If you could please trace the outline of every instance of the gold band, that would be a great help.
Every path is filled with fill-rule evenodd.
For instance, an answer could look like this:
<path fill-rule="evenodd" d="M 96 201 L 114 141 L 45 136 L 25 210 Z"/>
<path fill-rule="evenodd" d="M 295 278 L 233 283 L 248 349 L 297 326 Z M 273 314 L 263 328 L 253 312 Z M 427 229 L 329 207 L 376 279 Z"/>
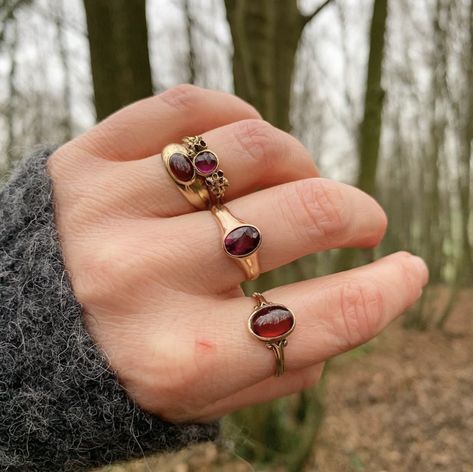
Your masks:
<path fill-rule="evenodd" d="M 206 144 L 201 136 L 188 136 L 183 139 L 183 145 L 171 144 L 165 147 L 161 154 L 163 160 L 167 171 L 178 187 L 181 192 L 194 207 L 200 210 L 208 209 L 215 204 L 222 204 L 226 188 L 228 187 L 229 183 L 222 170 L 218 168 L 219 162 L 217 155 L 212 151 L 208 149 Z"/>
<path fill-rule="evenodd" d="M 275 376 L 278 377 L 283 375 L 285 371 L 284 356 L 284 349 L 287 345 L 287 339 L 284 339 L 277 342 L 271 343 L 266 343 L 267 348 L 272 350 L 275 356 L 276 362 Z"/>
<path fill-rule="evenodd" d="M 223 205 L 214 205 L 211 209 L 212 214 L 216 217 L 223 234 L 223 248 L 227 255 L 235 260 L 242 268 L 247 280 L 255 280 L 260 274 L 259 258 L 256 252 L 261 244 L 261 234 L 258 228 L 252 225 L 247 224 L 232 215 L 228 208 Z"/>
<path fill-rule="evenodd" d="M 194 207 L 200 210 L 205 210 L 209 208 L 211 204 L 211 199 L 208 188 L 203 178 L 197 174 L 188 157 L 188 151 L 185 146 L 178 144 L 170 144 L 163 149 L 161 156 L 167 171 L 171 178 L 172 178 L 183 195 Z M 180 165 L 183 169 L 181 174 L 177 174 L 176 168 L 178 170 Z"/>
<path fill-rule="evenodd" d="M 255 336 L 258 340 L 264 341 L 267 348 L 274 352 L 276 365 L 274 376 L 282 376 L 285 370 L 284 355 L 284 349 L 288 343 L 287 338 L 295 328 L 296 322 L 294 314 L 284 305 L 268 302 L 262 294 L 256 292 L 251 296 L 258 302 L 248 320 L 248 328 L 251 334 Z"/>

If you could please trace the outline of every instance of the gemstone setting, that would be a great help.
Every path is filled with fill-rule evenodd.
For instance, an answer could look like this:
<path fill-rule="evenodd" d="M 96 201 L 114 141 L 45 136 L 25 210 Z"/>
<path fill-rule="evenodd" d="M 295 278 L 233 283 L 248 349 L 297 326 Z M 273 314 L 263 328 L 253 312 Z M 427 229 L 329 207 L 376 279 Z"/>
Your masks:
<path fill-rule="evenodd" d="M 268 304 L 269 305 L 264 305 L 254 311 L 249 320 L 249 328 L 251 333 L 259 339 L 266 341 L 275 341 L 287 337 L 293 330 L 295 326 L 295 318 L 292 312 L 286 307 L 282 305 Z"/>
<path fill-rule="evenodd" d="M 255 226 L 249 225 L 243 225 L 234 229 L 227 234 L 224 239 L 224 246 L 225 250 L 230 256 L 240 258 L 249 256 L 257 250 L 261 243 L 261 235 L 259 231 Z"/>
<path fill-rule="evenodd" d="M 179 181 L 183 183 L 188 183 L 192 181 L 195 176 L 195 171 L 193 166 L 191 162 L 187 156 L 181 153 L 177 152 L 170 156 L 168 163 L 169 168 L 173 176 Z"/>
<path fill-rule="evenodd" d="M 208 150 L 204 150 L 195 155 L 193 162 L 196 170 L 200 175 L 204 176 L 208 176 L 217 170 L 219 162 L 217 156 L 212 152 Z"/>

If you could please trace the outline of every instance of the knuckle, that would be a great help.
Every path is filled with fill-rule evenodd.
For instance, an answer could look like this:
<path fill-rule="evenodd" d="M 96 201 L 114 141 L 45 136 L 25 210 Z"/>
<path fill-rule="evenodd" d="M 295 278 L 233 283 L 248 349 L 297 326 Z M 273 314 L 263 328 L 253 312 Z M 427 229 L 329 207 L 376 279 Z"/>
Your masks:
<path fill-rule="evenodd" d="M 78 301 L 85 306 L 109 303 L 116 298 L 118 293 L 126 293 L 125 288 L 130 285 L 130 278 L 134 277 L 133 271 L 122 267 L 124 249 L 121 244 L 109 238 L 104 238 L 108 240 L 100 245 L 94 243 L 90 254 L 81 252 L 81 254 L 76 256 L 76 260 L 71 262 L 72 267 L 74 292 Z"/>
<path fill-rule="evenodd" d="M 167 90 L 158 96 L 160 99 L 168 105 L 178 110 L 183 111 L 187 111 L 194 108 L 197 100 L 200 96 L 202 91 L 200 88 L 190 84 L 181 84 Z"/>
<path fill-rule="evenodd" d="M 90 165 L 92 159 L 71 141 L 70 141 L 53 152 L 48 158 L 47 163 L 47 167 L 49 174 L 52 178 L 56 187 L 65 179 L 70 181 L 74 181 L 79 173 L 82 176 L 84 164 L 88 163 Z M 95 166 L 95 161 L 92 162 Z"/>
<path fill-rule="evenodd" d="M 236 123 L 234 135 L 245 154 L 257 161 L 258 167 L 264 171 L 274 166 L 278 158 L 284 154 L 284 149 L 281 149 L 282 143 L 277 130 L 270 124 L 264 120 L 256 119 L 248 119 Z"/>
<path fill-rule="evenodd" d="M 346 236 L 350 222 L 343 197 L 337 186 L 322 179 L 307 179 L 292 183 L 293 191 L 287 197 L 287 201 L 285 202 L 290 209 L 295 220 L 295 227 L 299 228 L 300 232 L 311 240 L 322 237 L 329 241 L 342 241 Z"/>
<path fill-rule="evenodd" d="M 382 323 L 383 315 L 383 297 L 379 288 L 375 282 L 366 280 L 358 283 L 352 282 L 348 282 L 343 285 L 340 291 L 340 319 L 337 328 L 339 336 L 342 342 L 342 350 L 350 349 L 364 343 L 373 337 L 378 331 Z"/>
<path fill-rule="evenodd" d="M 63 223 L 63 227 L 75 232 L 76 234 L 85 233 L 93 226 L 99 225 L 104 226 L 115 217 L 116 209 L 114 209 L 114 203 L 112 194 L 98 191 L 98 187 L 91 181 L 88 189 L 76 189 L 70 199 L 67 206 L 67 212 L 63 212 L 61 216 Z"/>

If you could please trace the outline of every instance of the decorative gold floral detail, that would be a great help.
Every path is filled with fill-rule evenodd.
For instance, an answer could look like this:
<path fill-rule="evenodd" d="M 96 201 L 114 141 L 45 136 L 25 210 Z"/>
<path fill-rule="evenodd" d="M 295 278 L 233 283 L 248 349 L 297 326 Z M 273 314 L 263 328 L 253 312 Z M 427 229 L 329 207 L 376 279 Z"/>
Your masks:
<path fill-rule="evenodd" d="M 225 191 L 229 184 L 228 179 L 224 175 L 223 171 L 217 170 L 205 179 L 207 185 L 209 189 L 217 200 L 218 201 L 222 199 L 224 195 Z"/>
<path fill-rule="evenodd" d="M 201 151 L 207 149 L 207 145 L 201 136 L 188 136 L 183 139 L 184 144 L 186 147 L 188 151 L 188 153 L 191 158 L 196 154 Z"/>

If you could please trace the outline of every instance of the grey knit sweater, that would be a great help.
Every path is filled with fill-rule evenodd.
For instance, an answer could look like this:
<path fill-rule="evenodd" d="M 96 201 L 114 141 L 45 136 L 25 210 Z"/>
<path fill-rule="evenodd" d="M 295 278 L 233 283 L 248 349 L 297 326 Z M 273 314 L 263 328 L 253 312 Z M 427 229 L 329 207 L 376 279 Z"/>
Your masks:
<path fill-rule="evenodd" d="M 152 452 L 176 449 L 191 443 L 215 438 L 218 425 L 173 425 L 141 410 L 128 398 L 102 354 L 93 343 L 82 322 L 80 306 L 74 297 L 64 265 L 54 223 L 52 185 L 46 171 L 48 151 L 38 151 L 18 165 L 7 184 L 0 190 L 0 471 L 83 471 L 116 461 L 139 457 Z"/>

